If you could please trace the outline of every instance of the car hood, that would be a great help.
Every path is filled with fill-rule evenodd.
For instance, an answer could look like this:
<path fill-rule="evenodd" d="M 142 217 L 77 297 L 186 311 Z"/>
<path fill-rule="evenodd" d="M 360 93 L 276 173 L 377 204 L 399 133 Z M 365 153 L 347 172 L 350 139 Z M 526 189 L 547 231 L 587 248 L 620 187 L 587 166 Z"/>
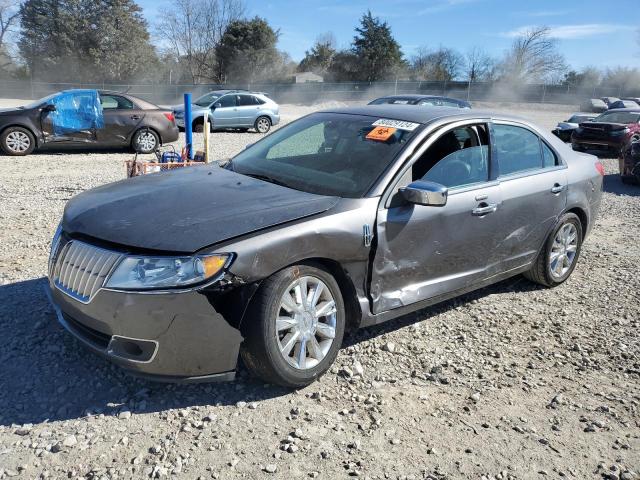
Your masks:
<path fill-rule="evenodd" d="M 192 104 L 191 109 L 192 107 L 192 112 L 202 112 L 209 109 L 207 107 L 197 106 L 199 105 Z M 174 112 L 179 113 L 183 113 L 184 111 L 184 104 L 180 104 L 182 105 L 175 105 L 171 107 L 170 107 Z"/>
<path fill-rule="evenodd" d="M 83 235 L 129 247 L 159 251 L 191 253 L 214 244 L 256 231 L 326 211 L 338 203 L 339 198 L 311 194 L 269 183 L 220 168 L 216 165 L 185 168 L 168 172 L 151 174 L 110 184 L 81 193 L 68 202 L 63 215 L 62 229 L 70 235 Z"/>

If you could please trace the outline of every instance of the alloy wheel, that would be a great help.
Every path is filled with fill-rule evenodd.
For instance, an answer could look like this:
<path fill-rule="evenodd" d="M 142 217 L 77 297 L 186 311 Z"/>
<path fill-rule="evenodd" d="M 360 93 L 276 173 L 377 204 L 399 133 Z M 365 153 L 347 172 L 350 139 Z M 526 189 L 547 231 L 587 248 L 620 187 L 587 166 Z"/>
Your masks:
<path fill-rule="evenodd" d="M 16 153 L 22 153 L 27 152 L 31 145 L 31 140 L 27 134 L 21 131 L 14 131 L 9 133 L 6 137 L 5 142 L 7 148 L 12 151 Z"/>
<path fill-rule="evenodd" d="M 558 279 L 562 278 L 570 269 L 575 259 L 578 246 L 577 228 L 571 223 L 566 223 L 557 232 L 554 239 L 549 256 L 549 265 L 551 274 L 553 278 Z"/>
<path fill-rule="evenodd" d="M 276 335 L 277 345 L 283 358 L 294 368 L 302 370 L 310 369 L 316 366 L 325 358 L 333 343 L 336 333 L 336 303 L 327 285 L 318 278 L 311 276 L 305 276 L 297 279 L 286 289 L 281 299 L 276 319 Z"/>
<path fill-rule="evenodd" d="M 257 122 L 257 129 L 259 133 L 265 133 L 269 130 L 270 126 L 270 124 L 269 120 L 263 117 L 264 118 L 260 118 Z"/>
<path fill-rule="evenodd" d="M 156 139 L 153 133 L 149 131 L 145 131 L 140 133 L 138 137 L 137 143 L 140 150 L 147 151 L 152 151 L 156 146 Z"/>

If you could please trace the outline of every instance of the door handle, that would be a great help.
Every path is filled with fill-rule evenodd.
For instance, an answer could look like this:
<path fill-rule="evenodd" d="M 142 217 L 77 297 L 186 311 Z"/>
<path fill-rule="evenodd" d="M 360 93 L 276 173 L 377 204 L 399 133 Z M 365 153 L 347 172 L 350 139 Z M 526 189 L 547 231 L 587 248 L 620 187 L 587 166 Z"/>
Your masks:
<path fill-rule="evenodd" d="M 479 206 L 472 210 L 472 214 L 475 216 L 483 216 L 488 214 L 493 213 L 497 210 L 497 204 L 487 204 L 483 202 Z"/>
<path fill-rule="evenodd" d="M 139 120 L 140 118 L 140 116 L 135 114 L 133 115 L 131 115 L 130 118 L 134 120 Z"/>
<path fill-rule="evenodd" d="M 564 190 L 565 186 L 557 183 L 551 188 L 551 193 L 555 194 L 559 194 L 560 193 Z"/>

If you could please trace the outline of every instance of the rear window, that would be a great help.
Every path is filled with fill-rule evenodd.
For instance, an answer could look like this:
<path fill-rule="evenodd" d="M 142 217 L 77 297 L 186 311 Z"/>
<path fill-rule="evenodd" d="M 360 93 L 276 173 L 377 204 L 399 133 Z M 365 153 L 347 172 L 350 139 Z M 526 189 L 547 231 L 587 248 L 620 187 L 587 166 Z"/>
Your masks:
<path fill-rule="evenodd" d="M 394 104 L 412 104 L 413 100 L 414 99 L 408 98 L 399 98 L 396 97 L 392 98 L 382 98 L 374 100 L 375 101 L 370 102 L 370 105 Z"/>
<path fill-rule="evenodd" d="M 593 120 L 597 122 L 608 123 L 614 123 L 627 124 L 638 123 L 640 120 L 640 113 L 636 112 L 607 112 L 595 118 L 597 119 Z"/>

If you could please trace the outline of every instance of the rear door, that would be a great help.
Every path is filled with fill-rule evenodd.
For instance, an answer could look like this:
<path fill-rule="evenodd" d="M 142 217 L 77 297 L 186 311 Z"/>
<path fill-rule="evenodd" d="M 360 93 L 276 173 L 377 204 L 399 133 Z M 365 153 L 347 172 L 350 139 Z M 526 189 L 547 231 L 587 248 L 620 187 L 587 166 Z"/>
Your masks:
<path fill-rule="evenodd" d="M 260 104 L 253 95 L 245 94 L 241 94 L 237 96 L 238 107 L 237 105 L 238 117 L 238 125 L 248 127 L 252 127 L 257 117 Z"/>
<path fill-rule="evenodd" d="M 498 249 L 504 270 L 516 269 L 533 261 L 551 229 L 564 209 L 566 204 L 568 179 L 566 166 L 561 163 L 559 155 L 542 139 L 533 131 L 520 124 L 505 122 L 494 122 L 491 129 L 492 135 L 492 148 L 498 165 L 502 210 L 501 221 L 502 236 Z"/>
<path fill-rule="evenodd" d="M 236 126 L 238 125 L 237 94 L 228 94 L 219 98 L 214 105 L 214 109 L 212 113 L 213 121 L 213 128 L 226 128 Z"/>
<path fill-rule="evenodd" d="M 493 180 L 490 166 L 488 125 L 484 123 L 470 123 L 444 131 L 426 148 L 394 188 L 394 192 L 412 181 L 422 179 L 448 186 L 450 195 L 444 207 L 425 206 L 409 204 L 396 193 L 387 205 L 379 209 L 377 223 L 377 245 L 371 276 L 371 292 L 374 313 L 380 313 L 465 288 L 495 274 L 499 267 L 499 260 L 496 256 L 496 245 L 500 238 L 504 216 L 501 210 L 501 190 L 497 181 Z"/>
<path fill-rule="evenodd" d="M 144 119 L 146 112 L 140 108 L 132 101 L 126 97 L 120 95 L 110 94 L 100 94 L 100 102 L 103 110 L 104 122 L 104 127 L 98 131 L 97 137 L 100 144 L 117 146 L 129 144 L 131 136 Z"/>

